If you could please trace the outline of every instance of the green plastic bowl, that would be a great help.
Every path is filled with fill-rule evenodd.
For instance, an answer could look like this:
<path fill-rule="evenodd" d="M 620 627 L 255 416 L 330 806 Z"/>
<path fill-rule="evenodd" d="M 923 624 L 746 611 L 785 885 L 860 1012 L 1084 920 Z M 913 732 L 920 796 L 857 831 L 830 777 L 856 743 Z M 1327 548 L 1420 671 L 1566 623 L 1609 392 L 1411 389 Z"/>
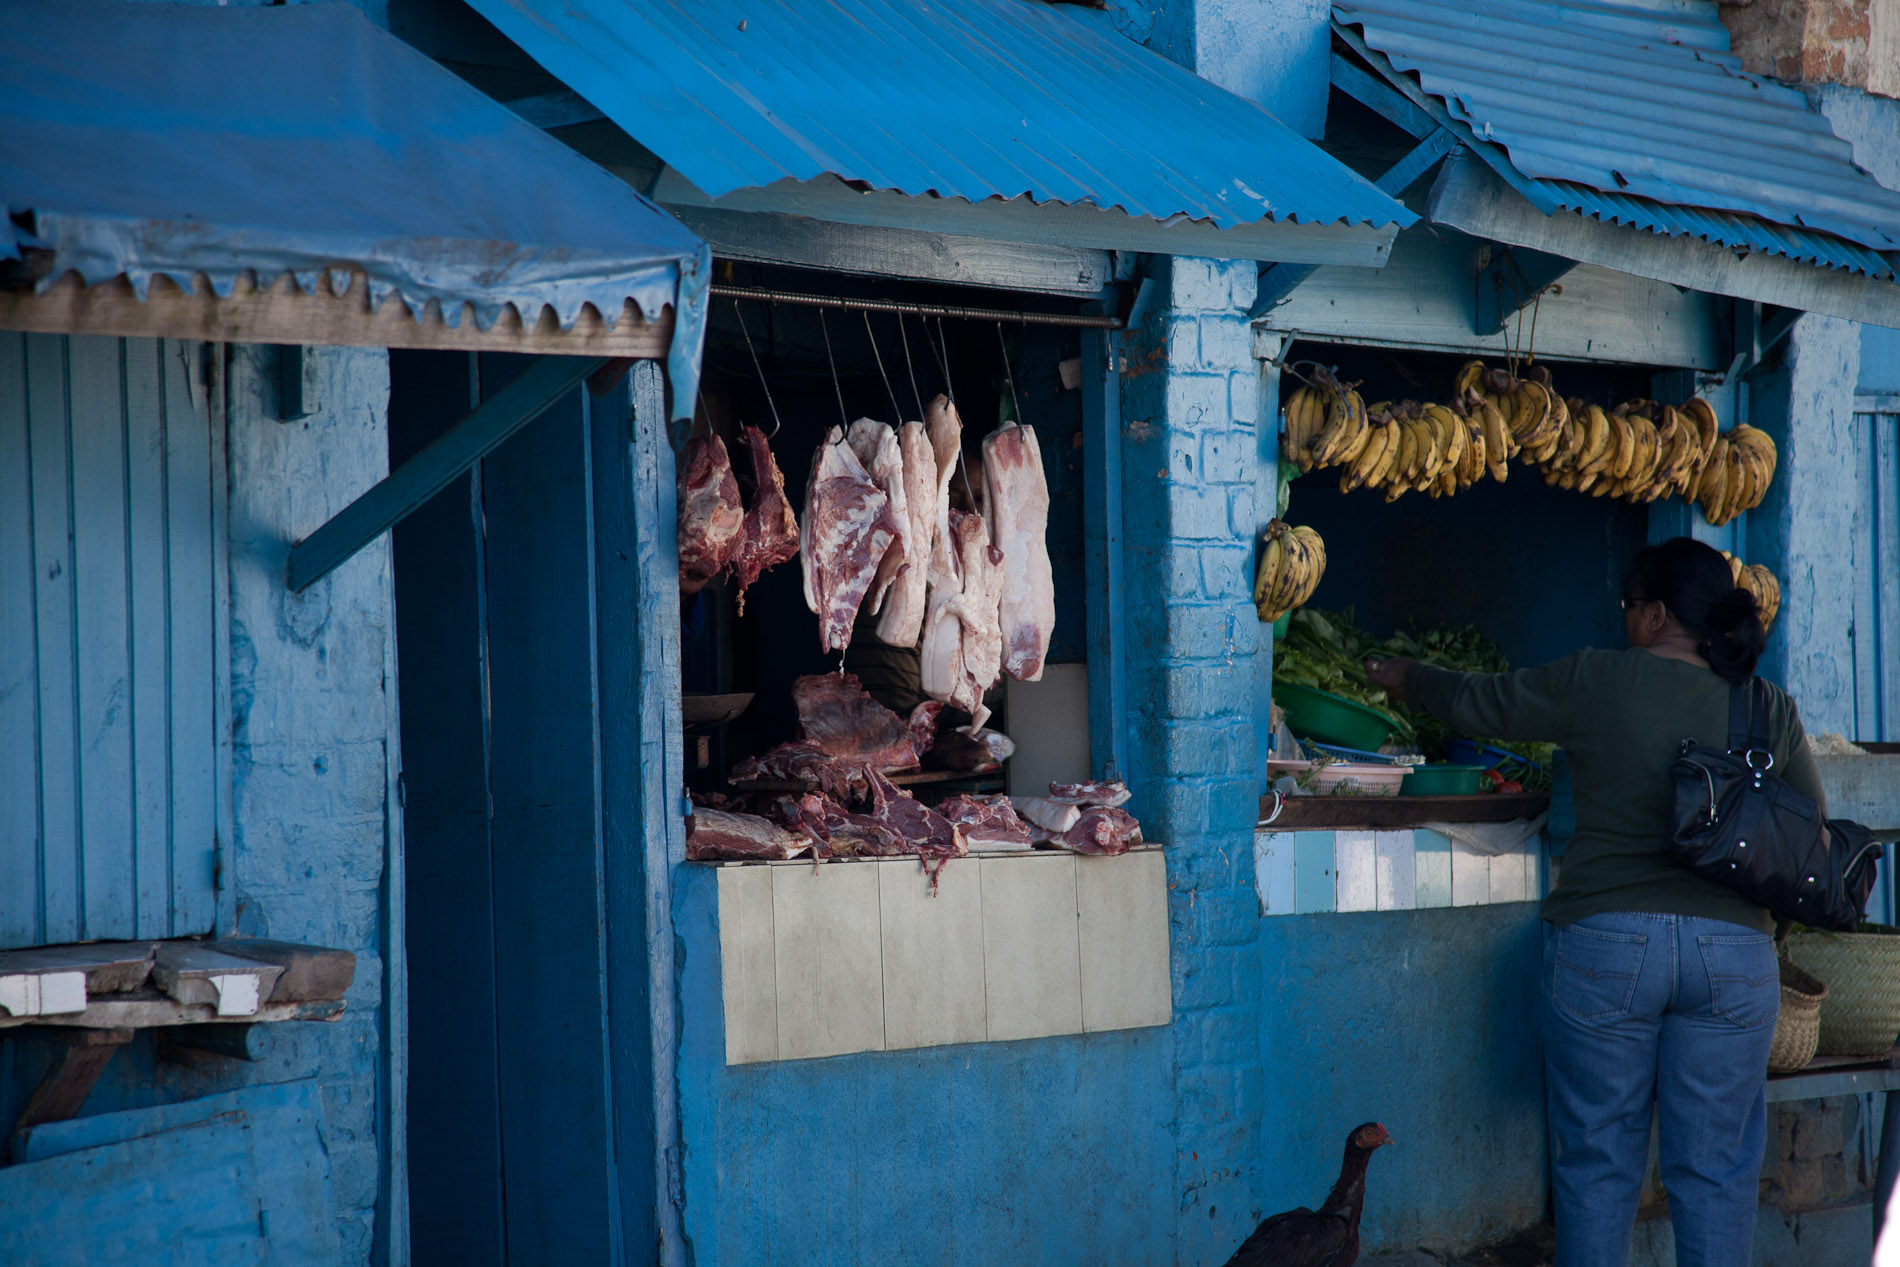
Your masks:
<path fill-rule="evenodd" d="M 1392 734 L 1395 728 L 1391 720 L 1375 710 L 1333 694 L 1297 684 L 1275 682 L 1271 697 L 1284 711 L 1288 728 L 1301 737 L 1365 751 L 1376 751 Z"/>
<path fill-rule="evenodd" d="M 1482 789 L 1484 768 L 1477 765 L 1453 764 L 1428 764 L 1413 768 L 1403 781 L 1400 794 L 1407 796 L 1453 796 L 1478 794 Z"/>

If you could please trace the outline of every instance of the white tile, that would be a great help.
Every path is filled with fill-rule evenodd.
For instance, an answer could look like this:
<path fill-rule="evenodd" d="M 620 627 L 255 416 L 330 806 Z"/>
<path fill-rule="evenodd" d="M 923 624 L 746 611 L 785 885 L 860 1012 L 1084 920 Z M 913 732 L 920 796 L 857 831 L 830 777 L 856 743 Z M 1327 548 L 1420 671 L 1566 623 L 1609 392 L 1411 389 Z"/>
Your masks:
<path fill-rule="evenodd" d="M 1369 911 L 1377 909 L 1375 837 L 1371 831 L 1342 831 L 1335 834 L 1336 910 L 1340 912 Z"/>
<path fill-rule="evenodd" d="M 777 976 L 778 1059 L 796 1059 L 883 1048 L 884 1042 L 878 866 L 868 862 L 835 862 L 816 867 L 800 865 L 770 867 Z"/>
<path fill-rule="evenodd" d="M 1297 836 L 1292 832 L 1262 832 L 1255 833 L 1254 843 L 1256 872 L 1256 888 L 1263 916 L 1290 915 L 1296 912 L 1295 864 Z"/>
<path fill-rule="evenodd" d="M 1168 895 L 1163 852 L 1149 849 L 1113 857 L 1077 857 L 1075 865 L 1079 929 L 1080 971 L 1083 1029 L 1088 1032 L 1168 1024 L 1172 1019 L 1169 965 Z"/>
<path fill-rule="evenodd" d="M 978 859 L 982 886 L 985 979 L 989 1041 L 998 1041 L 1081 1032 L 1082 1021 L 1075 854 L 1040 852 L 1032 855 L 988 856 Z"/>
<path fill-rule="evenodd" d="M 1443 834 L 1425 829 L 1418 829 L 1413 832 L 1416 902 L 1417 909 L 1434 909 L 1452 905 L 1452 879 L 1450 842 Z"/>
<path fill-rule="evenodd" d="M 1493 856 L 1490 862 L 1490 902 L 1495 903 L 1522 902 L 1530 896 L 1531 869 L 1529 854 L 1521 847 L 1510 852 Z"/>
<path fill-rule="evenodd" d="M 1451 843 L 1452 906 L 1482 905 L 1490 901 L 1490 857 L 1454 839 Z"/>
<path fill-rule="evenodd" d="M 1374 832 L 1376 869 L 1377 909 L 1382 911 L 1415 909 L 1416 903 L 1416 866 L 1413 833 L 1409 830 Z"/>
<path fill-rule="evenodd" d="M 774 942 L 771 867 L 762 865 L 724 866 L 717 869 L 717 888 L 722 990 L 727 1065 L 776 1060 L 778 1053 L 777 990 Z"/>
<path fill-rule="evenodd" d="M 978 863 L 973 859 L 953 860 L 940 871 L 935 895 L 920 863 L 913 859 L 891 859 L 874 864 L 879 874 L 885 1040 L 887 1050 L 986 1040 L 987 1023 L 983 963 L 981 883 Z"/>

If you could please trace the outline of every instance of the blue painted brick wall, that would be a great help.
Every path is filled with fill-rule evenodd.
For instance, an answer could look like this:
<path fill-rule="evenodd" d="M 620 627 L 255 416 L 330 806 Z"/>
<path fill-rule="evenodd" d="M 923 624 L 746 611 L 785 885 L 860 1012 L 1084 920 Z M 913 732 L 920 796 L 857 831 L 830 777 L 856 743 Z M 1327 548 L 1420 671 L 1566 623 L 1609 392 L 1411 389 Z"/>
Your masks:
<path fill-rule="evenodd" d="M 1125 547 L 1128 602 L 1129 766 L 1145 831 L 1168 844 L 1175 1049 L 1177 1220 L 1176 1262 L 1219 1261 L 1232 1251 L 1260 1216 L 1256 1200 L 1264 1092 L 1259 1051 L 1258 908 L 1252 885 L 1251 826 L 1254 821 L 1252 685 L 1258 622 L 1250 603 L 1249 550 L 1254 513 L 1252 462 L 1258 381 L 1246 311 L 1255 294 L 1254 264 L 1179 259 L 1151 261 L 1157 298 L 1146 324 L 1129 335 L 1122 392 Z"/>

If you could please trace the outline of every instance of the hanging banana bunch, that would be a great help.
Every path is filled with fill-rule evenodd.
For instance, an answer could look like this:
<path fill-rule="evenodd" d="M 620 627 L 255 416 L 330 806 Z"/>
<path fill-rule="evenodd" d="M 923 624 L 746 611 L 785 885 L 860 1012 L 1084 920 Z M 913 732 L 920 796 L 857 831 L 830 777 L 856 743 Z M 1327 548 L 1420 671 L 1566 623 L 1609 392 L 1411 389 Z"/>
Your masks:
<path fill-rule="evenodd" d="M 1351 385 L 1341 385 L 1325 367 L 1314 366 L 1312 384 L 1303 384 L 1287 398 L 1281 453 L 1304 473 L 1317 468 L 1349 465 L 1360 457 L 1370 438 L 1371 427 L 1365 403 Z"/>
<path fill-rule="evenodd" d="M 1254 590 L 1254 602 L 1261 622 L 1271 623 L 1303 604 L 1310 598 L 1324 573 L 1327 560 L 1323 541 L 1315 530 L 1305 525 L 1295 527 L 1275 518 L 1269 523 L 1260 555 Z"/>
<path fill-rule="evenodd" d="M 1710 526 L 1724 526 L 1738 514 L 1760 504 L 1772 480 L 1777 460 L 1777 451 L 1772 439 L 1757 428 L 1742 423 L 1720 438 L 1693 491 Z"/>
<path fill-rule="evenodd" d="M 1743 563 L 1727 551 L 1722 551 L 1723 558 L 1728 562 L 1735 585 L 1750 592 L 1756 600 L 1764 630 L 1771 628 L 1781 603 L 1781 588 L 1777 579 L 1764 565 Z"/>

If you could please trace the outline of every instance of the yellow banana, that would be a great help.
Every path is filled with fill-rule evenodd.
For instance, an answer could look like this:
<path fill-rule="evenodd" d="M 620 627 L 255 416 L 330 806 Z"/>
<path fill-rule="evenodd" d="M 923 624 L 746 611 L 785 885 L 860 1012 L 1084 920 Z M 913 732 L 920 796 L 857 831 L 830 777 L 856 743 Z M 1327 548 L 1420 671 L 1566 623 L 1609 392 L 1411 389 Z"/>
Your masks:
<path fill-rule="evenodd" d="M 1275 532 L 1270 524 L 1260 555 L 1253 591 L 1253 601 L 1257 608 L 1263 604 L 1284 562 L 1284 547 L 1280 534 Z"/>

